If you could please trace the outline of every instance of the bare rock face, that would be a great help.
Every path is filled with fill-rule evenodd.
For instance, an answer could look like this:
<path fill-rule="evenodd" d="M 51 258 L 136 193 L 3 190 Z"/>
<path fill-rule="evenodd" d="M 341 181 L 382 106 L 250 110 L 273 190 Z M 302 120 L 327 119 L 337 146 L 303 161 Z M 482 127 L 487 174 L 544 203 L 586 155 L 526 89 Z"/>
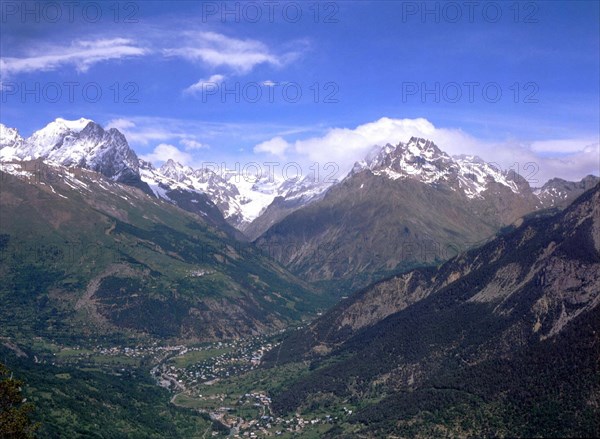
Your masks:
<path fill-rule="evenodd" d="M 558 178 L 554 178 L 545 183 L 541 188 L 535 190 L 534 192 L 544 207 L 548 208 L 553 207 L 559 207 L 563 208 L 567 206 L 576 198 L 584 192 L 594 187 L 600 180 L 598 176 L 588 175 L 578 182 L 573 182 Z"/>

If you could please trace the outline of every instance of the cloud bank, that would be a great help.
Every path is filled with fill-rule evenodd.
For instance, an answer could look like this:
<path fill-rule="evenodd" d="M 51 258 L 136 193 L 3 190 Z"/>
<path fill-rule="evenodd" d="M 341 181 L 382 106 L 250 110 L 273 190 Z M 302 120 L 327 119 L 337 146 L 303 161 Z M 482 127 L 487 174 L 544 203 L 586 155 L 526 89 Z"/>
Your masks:
<path fill-rule="evenodd" d="M 439 128 L 425 118 L 409 119 L 397 119 L 384 117 L 376 121 L 363 124 L 353 128 L 330 128 L 323 135 L 294 141 L 286 141 L 281 135 L 262 142 L 254 146 L 254 152 L 302 162 L 310 161 L 322 163 L 333 162 L 338 164 L 342 175 L 346 174 L 356 161 L 360 160 L 376 145 L 395 144 L 406 141 L 413 136 L 426 138 L 432 140 L 444 151 L 451 155 L 465 154 L 476 155 L 489 162 L 495 163 L 503 170 L 514 169 L 527 178 L 532 186 L 540 186 L 550 178 L 557 177 L 573 180 L 578 180 L 590 173 L 598 175 L 600 164 L 600 143 L 597 138 L 589 137 L 566 139 L 552 139 L 537 141 L 513 140 L 514 139 L 493 141 L 479 139 L 458 128 Z"/>

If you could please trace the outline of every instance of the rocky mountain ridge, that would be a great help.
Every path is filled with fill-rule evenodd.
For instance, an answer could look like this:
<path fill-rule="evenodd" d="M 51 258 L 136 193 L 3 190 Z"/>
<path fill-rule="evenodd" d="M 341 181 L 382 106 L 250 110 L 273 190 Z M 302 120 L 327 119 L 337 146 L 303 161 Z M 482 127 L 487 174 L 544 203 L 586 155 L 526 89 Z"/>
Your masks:
<path fill-rule="evenodd" d="M 148 192 L 149 188 L 140 180 L 138 158 L 134 151 L 130 148 L 124 135 L 115 129 L 104 130 L 101 126 L 90 120 L 84 118 L 74 121 L 58 118 L 42 129 L 35 132 L 28 139 L 23 139 L 16 130 L 0 125 L 0 135 L 3 139 L 0 143 L 0 160 L 4 162 L 14 160 L 28 161 L 41 159 L 68 167 L 79 167 L 98 172 L 112 180 L 139 187 Z"/>
<path fill-rule="evenodd" d="M 276 175 L 255 175 L 223 169 L 216 170 L 207 168 L 194 169 L 172 160 L 167 160 L 161 167 L 157 169 L 147 164 L 143 166 L 142 179 L 148 183 L 157 196 L 171 198 L 166 191 L 177 189 L 204 193 L 218 206 L 224 217 L 232 226 L 245 233 L 255 220 L 259 218 L 274 201 L 283 199 L 300 205 L 304 205 L 319 198 L 327 189 L 331 185 L 317 181 L 308 176 L 291 179 L 285 179 Z M 257 232 L 252 232 L 250 238 L 254 237 Z M 253 229 L 258 229 L 258 225 L 254 225 Z"/>

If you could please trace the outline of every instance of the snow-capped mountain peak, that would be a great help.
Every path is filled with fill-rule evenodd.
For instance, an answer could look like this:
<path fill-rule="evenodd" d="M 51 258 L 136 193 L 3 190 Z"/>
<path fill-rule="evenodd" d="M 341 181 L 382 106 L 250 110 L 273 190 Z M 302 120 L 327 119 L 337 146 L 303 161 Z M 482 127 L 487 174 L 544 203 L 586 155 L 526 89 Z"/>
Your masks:
<path fill-rule="evenodd" d="M 26 146 L 22 158 L 27 158 L 34 159 L 47 156 L 55 149 L 59 148 L 67 137 L 76 135 L 84 129 L 92 121 L 84 118 L 72 121 L 61 118 L 58 118 L 43 128 L 33 133 L 26 141 Z"/>
<path fill-rule="evenodd" d="M 19 132 L 15 128 L 11 128 L 4 125 L 4 124 L 0 123 L 0 148 L 7 146 L 14 146 L 17 144 L 22 143 L 24 139 L 20 136 Z"/>
<path fill-rule="evenodd" d="M 8 127 L 0 123 L 0 161 L 6 161 L 18 159 L 18 153 L 23 147 L 24 140 L 16 129 Z"/>
<path fill-rule="evenodd" d="M 193 173 L 192 169 L 177 162 L 169 158 L 159 169 L 161 174 L 178 182 L 182 182 L 189 176 Z"/>
<path fill-rule="evenodd" d="M 124 135 L 115 129 L 104 130 L 101 126 L 88 119 L 69 120 L 58 118 L 33 134 L 23 141 L 16 131 L 5 127 L 2 128 L 2 139 L 9 139 L 1 144 L 0 156 L 3 161 L 12 160 L 32 160 L 39 159 L 69 167 L 81 167 L 98 172 L 116 181 L 120 181 L 135 185 L 139 184 L 138 159 L 134 151 L 130 148 Z"/>
<path fill-rule="evenodd" d="M 427 183 L 432 183 L 443 177 L 445 169 L 452 164 L 452 160 L 447 154 L 443 152 L 431 141 L 424 139 L 413 137 L 406 143 L 400 143 L 395 146 L 388 144 L 381 148 L 376 155 L 372 150 L 363 161 L 354 166 L 353 173 L 368 169 L 374 174 L 383 176 L 395 180 L 405 178 L 415 178 Z"/>
<path fill-rule="evenodd" d="M 509 188 L 513 193 L 519 193 L 522 189 L 523 182 L 521 177 L 508 173 L 504 173 L 477 156 L 471 155 L 464 155 L 451 157 L 430 140 L 416 137 L 412 137 L 408 142 L 393 146 L 389 144 L 372 150 L 361 162 L 356 163 L 351 173 L 353 174 L 367 170 L 371 171 L 374 175 L 381 176 L 394 180 L 405 179 L 413 179 L 429 184 L 443 184 L 455 191 L 461 191 L 469 198 L 482 198 L 482 193 L 487 190 L 490 183 L 498 183 Z"/>
<path fill-rule="evenodd" d="M 314 182 L 309 177 L 286 179 L 272 175 L 253 176 L 226 169 L 217 170 L 205 168 L 194 169 L 170 159 L 165 162 L 157 169 L 146 163 L 140 166 L 141 177 L 152 189 L 156 196 L 172 201 L 170 192 L 177 189 L 206 194 L 218 206 L 226 220 L 235 227 L 242 230 L 262 214 L 271 203 L 278 197 L 297 200 L 298 203 L 306 203 L 323 193 L 332 183 Z"/>

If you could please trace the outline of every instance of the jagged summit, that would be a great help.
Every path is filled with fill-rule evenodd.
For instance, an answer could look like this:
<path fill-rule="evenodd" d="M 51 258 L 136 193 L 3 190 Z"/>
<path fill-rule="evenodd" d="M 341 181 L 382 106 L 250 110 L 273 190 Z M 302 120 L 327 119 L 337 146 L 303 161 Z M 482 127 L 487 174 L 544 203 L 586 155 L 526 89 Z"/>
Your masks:
<path fill-rule="evenodd" d="M 79 167 L 98 172 L 113 180 L 138 187 L 144 190 L 150 190 L 140 181 L 138 157 L 130 147 L 124 135 L 116 129 L 104 130 L 100 125 L 89 119 L 67 120 L 62 118 L 58 118 L 41 129 L 35 132 L 29 137 L 23 140 L 16 130 L 1 126 L 2 141 L 0 143 L 0 160 L 4 161 L 15 160 L 33 160 L 40 159 L 67 167 Z"/>
<path fill-rule="evenodd" d="M 17 159 L 17 151 L 21 150 L 23 146 L 24 140 L 16 129 L 8 127 L 1 123 L 0 124 L 0 161 L 5 160 L 12 160 Z"/>
<path fill-rule="evenodd" d="M 159 169 L 160 173 L 167 177 L 171 178 L 177 182 L 181 182 L 185 180 L 189 176 L 193 175 L 194 171 L 191 167 L 182 165 L 172 159 L 168 159 Z"/>
<path fill-rule="evenodd" d="M 409 141 L 405 143 L 400 142 L 395 146 L 388 144 L 370 152 L 363 161 L 356 163 L 350 175 L 368 170 L 375 175 L 385 177 L 393 180 L 406 179 L 411 179 L 430 184 L 443 184 L 455 191 L 463 192 L 468 198 L 483 198 L 482 193 L 488 189 L 491 184 L 496 183 L 505 186 L 515 193 L 519 193 L 522 188 L 516 183 L 517 177 L 504 173 L 477 156 L 471 155 L 450 156 L 439 148 L 433 141 L 412 136 Z"/>
<path fill-rule="evenodd" d="M 565 180 L 561 178 L 554 178 L 545 183 L 541 188 L 535 189 L 534 193 L 541 201 L 545 207 L 563 207 L 567 205 L 583 191 L 590 189 L 595 186 L 600 182 L 600 178 L 593 175 L 588 175 L 578 182 L 573 182 Z"/>

